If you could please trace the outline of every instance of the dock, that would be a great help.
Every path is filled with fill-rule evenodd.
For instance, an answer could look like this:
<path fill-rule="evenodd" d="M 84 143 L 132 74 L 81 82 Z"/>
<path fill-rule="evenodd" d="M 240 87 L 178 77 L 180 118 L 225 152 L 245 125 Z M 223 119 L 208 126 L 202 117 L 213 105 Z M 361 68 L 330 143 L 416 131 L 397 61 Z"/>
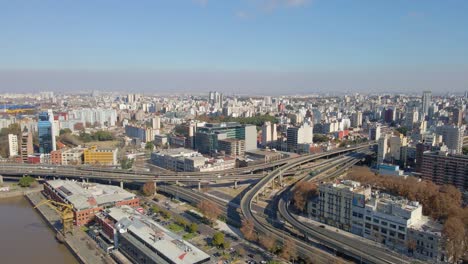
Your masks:
<path fill-rule="evenodd" d="M 87 264 L 112 264 L 117 263 L 100 248 L 96 244 L 87 234 L 78 227 L 74 226 L 74 230 L 73 235 L 69 234 L 61 241 L 72 253 L 80 263 Z M 48 206 L 41 206 L 36 209 L 42 217 L 55 232 L 60 232 L 62 226 L 59 214 Z M 33 207 L 46 197 L 40 192 L 35 192 L 33 193 L 29 193 L 25 195 L 26 199 L 30 202 Z"/>

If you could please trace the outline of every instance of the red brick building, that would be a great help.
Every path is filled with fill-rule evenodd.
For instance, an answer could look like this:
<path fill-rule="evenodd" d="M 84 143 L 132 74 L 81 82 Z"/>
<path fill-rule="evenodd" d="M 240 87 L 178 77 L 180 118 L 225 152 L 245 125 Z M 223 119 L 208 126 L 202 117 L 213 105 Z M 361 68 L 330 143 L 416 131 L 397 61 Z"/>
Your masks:
<path fill-rule="evenodd" d="M 91 183 L 83 183 L 74 181 L 62 180 L 52 180 L 44 183 L 44 194 L 53 200 L 73 205 L 74 216 L 75 216 L 74 224 L 78 226 L 85 225 L 94 219 L 95 214 L 107 208 L 124 205 L 135 207 L 139 207 L 139 198 L 135 195 L 116 186 Z"/>

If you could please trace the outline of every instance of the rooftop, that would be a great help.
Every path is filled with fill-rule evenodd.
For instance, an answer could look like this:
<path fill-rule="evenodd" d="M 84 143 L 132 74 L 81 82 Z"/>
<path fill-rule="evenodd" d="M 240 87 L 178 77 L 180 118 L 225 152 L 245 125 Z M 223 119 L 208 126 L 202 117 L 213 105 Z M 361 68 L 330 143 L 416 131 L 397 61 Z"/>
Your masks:
<path fill-rule="evenodd" d="M 154 250 L 164 255 L 175 263 L 185 264 L 202 262 L 209 259 L 210 256 L 196 247 L 157 223 L 150 218 L 141 214 L 134 209 L 128 206 L 109 208 L 106 212 L 109 217 L 116 221 L 120 233 L 130 233 L 132 235 L 145 242 L 145 244 L 150 250 Z"/>
<path fill-rule="evenodd" d="M 51 186 L 65 199 L 73 205 L 78 210 L 88 209 L 107 204 L 112 204 L 119 201 L 126 200 L 130 200 L 135 198 L 135 195 L 116 186 L 91 183 L 84 183 L 75 181 L 63 180 L 52 180 L 46 182 Z"/>

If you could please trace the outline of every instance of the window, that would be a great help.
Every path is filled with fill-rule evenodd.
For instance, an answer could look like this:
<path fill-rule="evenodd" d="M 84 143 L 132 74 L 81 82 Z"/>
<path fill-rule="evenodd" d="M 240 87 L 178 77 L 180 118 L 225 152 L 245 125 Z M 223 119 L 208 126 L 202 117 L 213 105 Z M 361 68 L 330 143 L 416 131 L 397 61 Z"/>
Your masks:
<path fill-rule="evenodd" d="M 405 238 L 405 235 L 400 233 L 398 233 L 398 238 L 402 240 L 406 239 Z"/>
<path fill-rule="evenodd" d="M 387 226 L 387 222 L 383 221 L 381 221 L 381 225 L 386 226 Z"/>
<path fill-rule="evenodd" d="M 390 228 L 396 229 L 396 225 L 392 224 L 390 224 Z"/>
<path fill-rule="evenodd" d="M 405 227 L 401 226 L 399 226 L 399 230 L 402 231 L 406 230 L 405 229 Z"/>
<path fill-rule="evenodd" d="M 366 220 L 371 221 L 371 217 L 366 216 L 366 218 L 365 216 Z"/>
<path fill-rule="evenodd" d="M 387 229 L 383 228 L 381 228 L 381 233 L 386 234 L 387 234 Z"/>
<path fill-rule="evenodd" d="M 379 223 L 379 220 L 375 218 L 373 220 L 374 223 Z"/>

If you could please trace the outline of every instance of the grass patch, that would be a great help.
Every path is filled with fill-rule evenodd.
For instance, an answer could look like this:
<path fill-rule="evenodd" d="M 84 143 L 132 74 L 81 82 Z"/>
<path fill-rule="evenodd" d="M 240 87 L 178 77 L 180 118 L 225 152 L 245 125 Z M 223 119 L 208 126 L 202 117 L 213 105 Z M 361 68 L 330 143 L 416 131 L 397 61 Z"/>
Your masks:
<path fill-rule="evenodd" d="M 184 240 L 189 240 L 195 237 L 196 235 L 196 233 L 186 233 L 188 234 L 184 234 L 183 237 Z"/>
<path fill-rule="evenodd" d="M 172 231 L 177 233 L 183 231 L 184 229 L 183 227 L 174 223 L 171 224 L 167 227 Z"/>

